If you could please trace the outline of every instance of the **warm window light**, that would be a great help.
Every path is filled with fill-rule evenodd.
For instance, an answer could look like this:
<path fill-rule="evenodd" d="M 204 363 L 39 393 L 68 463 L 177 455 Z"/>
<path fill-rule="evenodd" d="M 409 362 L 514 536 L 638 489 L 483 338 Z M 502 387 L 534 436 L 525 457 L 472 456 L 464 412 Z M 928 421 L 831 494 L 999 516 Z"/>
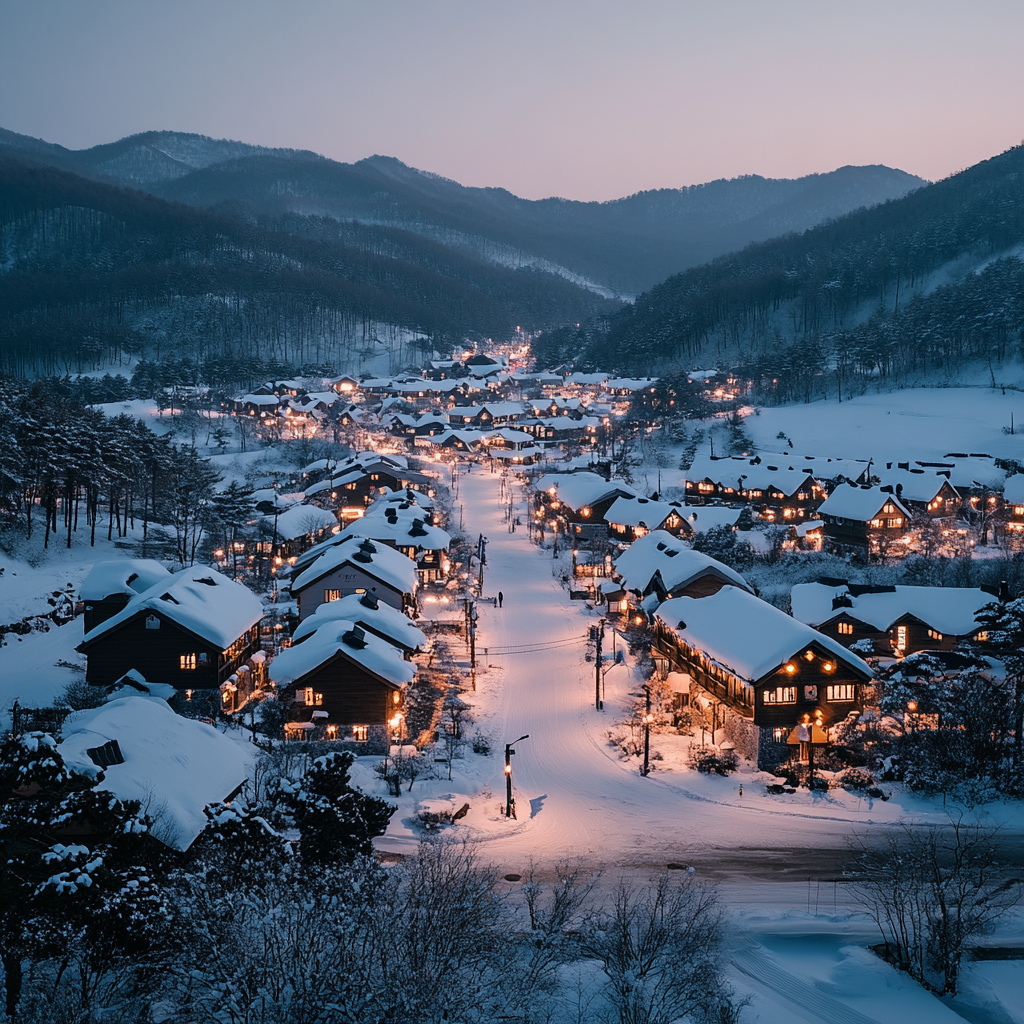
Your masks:
<path fill-rule="evenodd" d="M 395 705 L 399 704 L 401 700 L 401 696 L 399 692 L 395 691 L 392 696 L 392 700 Z"/>
<path fill-rule="evenodd" d="M 809 662 L 813 661 L 815 656 L 812 650 L 807 650 L 804 655 L 805 659 Z"/>
<path fill-rule="evenodd" d="M 643 618 L 641 615 L 637 615 L 634 620 L 635 624 L 639 625 L 643 623 Z"/>

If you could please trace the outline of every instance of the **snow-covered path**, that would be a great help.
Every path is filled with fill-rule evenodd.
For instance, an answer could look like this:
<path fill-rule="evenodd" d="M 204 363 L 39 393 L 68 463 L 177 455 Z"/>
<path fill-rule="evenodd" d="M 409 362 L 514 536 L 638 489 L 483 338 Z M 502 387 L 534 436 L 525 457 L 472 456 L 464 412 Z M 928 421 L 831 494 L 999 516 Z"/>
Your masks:
<path fill-rule="evenodd" d="M 597 616 L 582 603 L 573 602 L 551 571 L 551 556 L 529 543 L 525 528 L 508 534 L 499 497 L 500 478 L 485 471 L 463 475 L 461 484 L 468 536 L 488 536 L 485 595 L 505 594 L 503 609 L 481 602 L 478 648 L 481 663 L 502 666 L 479 674 L 476 702 L 487 713 L 495 747 L 528 733 L 513 759 L 518 821 L 479 831 L 490 859 L 512 867 L 531 855 L 541 859 L 569 857 L 621 866 L 659 866 L 678 861 L 747 874 L 759 860 L 777 879 L 834 873 L 846 855 L 851 822 L 822 806 L 808 814 L 781 814 L 782 808 L 748 794 L 745 804 L 735 780 L 710 780 L 717 788 L 714 797 L 686 789 L 679 774 L 644 777 L 618 760 L 603 736 L 621 715 L 610 699 L 604 712 L 595 710 L 593 664 L 585 662 L 582 638 Z M 495 656 L 482 650 L 560 641 L 576 635 L 581 643 L 534 653 Z M 504 790 L 500 758 L 494 757 L 493 804 Z M 890 808 L 878 809 L 884 821 Z"/>

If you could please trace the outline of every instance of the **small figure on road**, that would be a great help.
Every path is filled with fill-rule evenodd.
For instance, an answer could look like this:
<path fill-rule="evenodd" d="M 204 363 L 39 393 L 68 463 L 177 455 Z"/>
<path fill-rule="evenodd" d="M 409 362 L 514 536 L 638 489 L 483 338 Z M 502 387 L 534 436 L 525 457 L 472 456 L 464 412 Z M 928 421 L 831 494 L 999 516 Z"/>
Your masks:
<path fill-rule="evenodd" d="M 503 593 L 499 590 L 498 595 L 498 603 L 500 609 L 503 605 Z"/>

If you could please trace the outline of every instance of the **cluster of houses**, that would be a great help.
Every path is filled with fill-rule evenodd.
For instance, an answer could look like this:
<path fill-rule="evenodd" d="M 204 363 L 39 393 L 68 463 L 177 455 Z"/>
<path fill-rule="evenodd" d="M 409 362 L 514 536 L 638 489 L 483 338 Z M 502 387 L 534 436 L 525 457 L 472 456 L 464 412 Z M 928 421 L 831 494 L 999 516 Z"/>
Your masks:
<path fill-rule="evenodd" d="M 563 535 L 573 547 L 574 578 L 589 577 L 587 595 L 605 606 L 609 620 L 654 628 L 653 655 L 661 677 L 669 682 L 678 711 L 695 704 L 735 748 L 769 770 L 796 752 L 806 760 L 815 744 L 827 744 L 833 726 L 864 709 L 878 659 L 901 659 L 925 650 L 949 657 L 964 643 L 983 646 L 988 636 L 975 617 L 986 605 L 1008 599 L 1005 589 L 859 585 L 837 578 L 793 587 L 790 614 L 761 599 L 741 572 L 690 546 L 696 534 L 717 526 L 734 527 L 746 508 L 764 519 L 828 527 L 828 515 L 876 529 L 875 518 L 910 518 L 915 512 L 939 519 L 960 514 L 962 500 L 990 501 L 996 487 L 974 494 L 954 465 L 932 466 L 920 474 L 904 466 L 886 467 L 882 482 L 866 483 L 873 473 L 868 465 L 844 460 L 815 460 L 815 469 L 766 455 L 759 459 L 704 460 L 692 482 L 701 503 L 689 504 L 690 473 L 685 504 L 643 497 L 629 484 L 586 471 L 547 474 L 534 481 L 534 515 L 538 527 Z M 1000 508 L 1005 506 L 1014 476 L 1003 485 Z M 986 483 L 994 484 L 997 471 L 987 463 Z"/>
<path fill-rule="evenodd" d="M 417 672 L 411 657 L 425 648 L 425 634 L 415 625 L 421 581 L 446 568 L 450 536 L 429 522 L 430 512 L 400 495 L 375 502 L 364 517 L 293 559 L 288 589 L 297 609 L 298 624 L 286 648 L 270 660 L 261 643 L 262 601 L 245 586 L 211 568 L 195 566 L 172 574 L 156 561 L 127 559 L 97 564 L 83 585 L 85 635 L 78 649 L 87 656 L 86 682 L 103 687 L 125 687 L 168 698 L 179 707 L 194 701 L 197 718 L 218 710 L 233 714 L 259 694 L 275 688 L 286 709 L 285 732 L 287 738 L 324 738 L 350 742 L 366 753 L 386 751 L 393 735 L 400 731 L 405 689 Z"/>
<path fill-rule="evenodd" d="M 802 546 L 818 546 L 838 554 L 865 558 L 917 549 L 945 538 L 967 535 L 967 522 L 973 523 L 983 543 L 1024 531 L 1024 477 L 1011 476 L 992 456 L 953 452 L 940 461 L 899 462 L 876 465 L 869 461 L 799 456 L 789 453 L 762 452 L 753 457 L 701 457 L 687 470 L 684 485 L 687 506 L 746 508 L 767 523 L 786 525 Z"/>

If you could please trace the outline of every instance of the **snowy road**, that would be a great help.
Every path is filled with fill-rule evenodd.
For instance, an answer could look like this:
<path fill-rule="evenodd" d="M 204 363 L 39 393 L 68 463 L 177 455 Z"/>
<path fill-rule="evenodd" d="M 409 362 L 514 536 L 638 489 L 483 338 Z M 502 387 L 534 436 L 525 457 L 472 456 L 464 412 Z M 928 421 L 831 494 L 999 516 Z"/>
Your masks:
<path fill-rule="evenodd" d="M 461 485 L 469 537 L 488 536 L 485 595 L 505 594 L 502 610 L 481 603 L 478 647 L 482 662 L 503 666 L 480 674 L 476 702 L 490 717 L 488 726 L 497 745 L 528 733 L 513 760 L 519 820 L 481 831 L 488 857 L 512 869 L 530 855 L 545 860 L 563 856 L 624 867 L 664 866 L 671 861 L 697 865 L 704 872 L 731 877 L 771 874 L 775 880 L 837 877 L 847 853 L 851 824 L 846 817 L 832 817 L 824 807 L 819 814 L 780 813 L 776 806 L 748 795 L 744 804 L 734 780 L 721 779 L 715 799 L 687 789 L 682 781 L 689 773 L 641 778 L 635 768 L 621 763 L 603 737 L 623 712 L 609 701 L 604 712 L 595 710 L 593 664 L 585 661 L 582 637 L 598 617 L 581 602 L 572 602 L 553 572 L 551 555 L 529 543 L 525 528 L 508 533 L 499 496 L 500 478 L 485 471 L 463 475 Z M 481 650 L 552 643 L 577 635 L 582 642 L 535 653 L 484 657 Z M 490 783 L 495 796 L 504 790 L 500 774 Z"/>

